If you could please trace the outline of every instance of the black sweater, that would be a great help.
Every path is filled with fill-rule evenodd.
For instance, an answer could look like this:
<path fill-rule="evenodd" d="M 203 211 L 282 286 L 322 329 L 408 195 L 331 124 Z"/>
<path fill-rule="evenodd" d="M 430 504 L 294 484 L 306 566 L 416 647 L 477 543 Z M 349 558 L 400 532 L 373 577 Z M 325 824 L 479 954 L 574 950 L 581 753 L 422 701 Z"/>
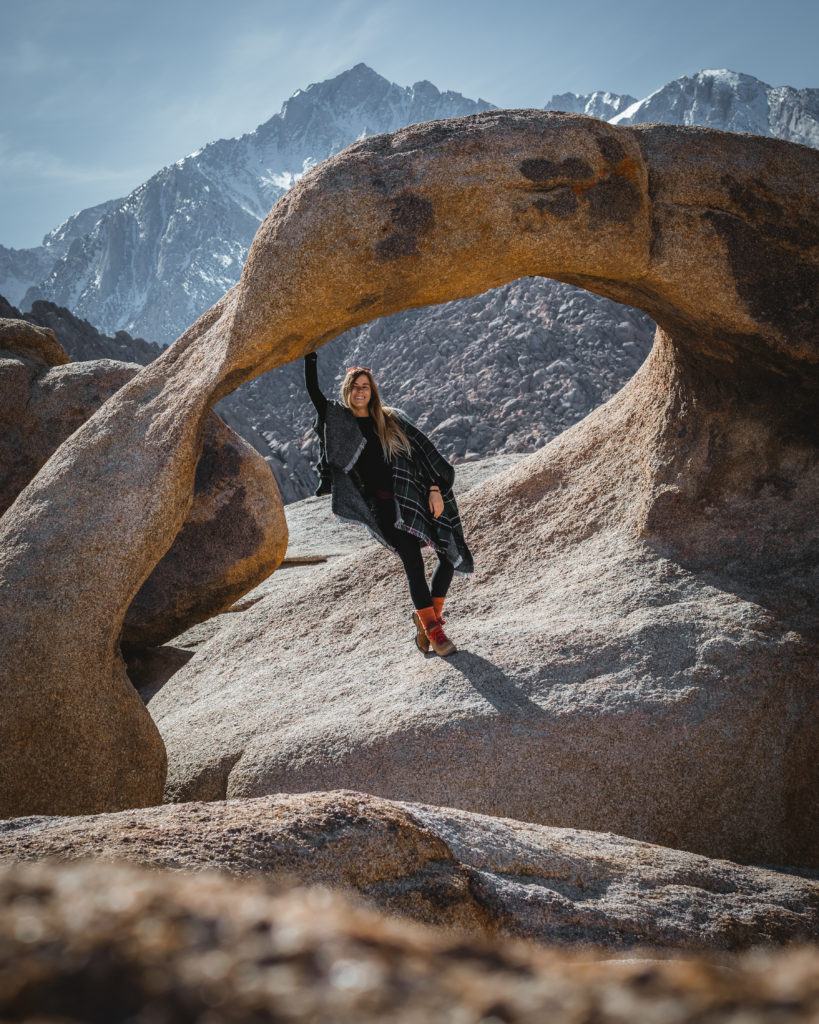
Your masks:
<path fill-rule="evenodd" d="M 368 416 L 355 418 L 366 444 L 355 465 L 356 470 L 367 493 L 374 496 L 392 494 L 393 488 L 392 466 L 386 458 L 372 418 Z M 317 360 L 314 355 L 305 357 L 305 382 L 307 390 L 321 420 L 325 419 L 327 400 L 319 388 L 317 369 Z"/>

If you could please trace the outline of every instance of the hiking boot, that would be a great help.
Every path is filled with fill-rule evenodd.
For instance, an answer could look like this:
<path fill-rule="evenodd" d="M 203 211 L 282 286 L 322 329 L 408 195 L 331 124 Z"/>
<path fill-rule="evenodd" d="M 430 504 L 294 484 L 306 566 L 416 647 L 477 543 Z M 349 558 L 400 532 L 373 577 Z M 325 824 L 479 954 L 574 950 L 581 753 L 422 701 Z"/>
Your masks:
<path fill-rule="evenodd" d="M 443 630 L 444 620 L 440 618 L 425 631 L 430 645 L 437 654 L 444 657 L 455 653 L 457 649 L 453 642 L 447 637 Z"/>
<path fill-rule="evenodd" d="M 416 610 L 413 614 L 413 622 L 416 628 L 417 632 L 415 639 L 415 643 L 420 651 L 425 654 L 429 652 L 430 642 L 425 630 L 424 625 Z"/>

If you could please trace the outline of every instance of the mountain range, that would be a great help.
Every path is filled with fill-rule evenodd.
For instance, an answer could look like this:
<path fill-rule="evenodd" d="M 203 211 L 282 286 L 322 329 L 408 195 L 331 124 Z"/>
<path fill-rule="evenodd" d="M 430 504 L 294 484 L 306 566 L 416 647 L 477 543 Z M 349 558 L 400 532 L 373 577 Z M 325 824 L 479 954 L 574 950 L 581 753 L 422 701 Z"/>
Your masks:
<path fill-rule="evenodd" d="M 215 142 L 163 169 L 124 198 L 111 200 L 74 215 L 46 236 L 38 248 L 15 250 L 0 246 L 0 293 L 23 309 L 39 298 L 57 303 L 111 334 L 121 330 L 168 344 L 237 281 L 257 227 L 275 201 L 308 169 L 357 139 L 422 121 L 466 115 L 494 108 L 486 99 L 471 100 L 455 92 L 441 92 L 428 81 L 401 88 L 361 63 L 333 79 L 297 90 L 276 115 L 247 135 Z M 603 92 L 580 96 L 570 93 L 554 96 L 543 108 L 585 113 L 622 125 L 652 120 L 766 134 L 809 145 L 819 145 L 819 90 L 769 86 L 750 76 L 727 71 L 705 71 L 676 80 L 643 99 Z"/>
<path fill-rule="evenodd" d="M 297 91 L 270 120 L 242 137 L 214 142 L 160 171 L 129 195 L 79 212 L 46 236 L 39 247 L 19 251 L 0 246 L 0 294 L 43 318 L 61 306 L 117 338 L 122 349 L 134 333 L 164 343 L 170 342 L 237 281 L 255 231 L 274 202 L 312 166 L 360 138 L 426 120 L 466 115 L 494 108 L 488 101 L 440 91 L 428 81 L 401 88 L 362 63 L 332 79 Z M 537 448 L 621 387 L 648 351 L 654 326 L 644 314 L 552 280 L 527 279 L 477 297 L 426 310 L 407 311 L 349 332 L 322 349 L 321 372 L 328 389 L 350 361 L 373 366 L 389 384 L 386 398 L 416 418 L 448 456 L 458 459 Z M 819 89 L 774 88 L 748 75 L 718 69 L 678 79 L 642 99 L 605 92 L 554 95 L 543 108 L 589 114 L 617 124 L 662 121 L 757 133 L 819 146 Z M 297 367 L 288 365 L 251 382 L 219 404 L 222 416 L 270 459 L 286 501 L 303 496 L 312 485 L 310 415 Z"/>

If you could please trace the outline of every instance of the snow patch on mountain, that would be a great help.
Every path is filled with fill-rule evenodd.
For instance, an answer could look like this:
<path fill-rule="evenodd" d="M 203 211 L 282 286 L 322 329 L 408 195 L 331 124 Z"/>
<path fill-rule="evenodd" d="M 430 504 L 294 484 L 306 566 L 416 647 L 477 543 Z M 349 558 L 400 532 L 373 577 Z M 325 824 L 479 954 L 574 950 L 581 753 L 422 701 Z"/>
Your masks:
<path fill-rule="evenodd" d="M 703 126 L 727 131 L 744 132 L 775 137 L 815 147 L 819 146 L 819 89 L 796 90 L 788 86 L 772 87 L 751 76 L 727 70 L 704 70 L 695 75 L 682 77 L 671 82 L 610 118 L 611 123 L 623 125 L 650 122 Z"/>
<path fill-rule="evenodd" d="M 596 91 L 589 94 L 580 95 L 568 93 L 554 95 L 542 109 L 585 114 L 607 121 L 638 101 L 628 94 L 617 94 L 608 92 Z"/>

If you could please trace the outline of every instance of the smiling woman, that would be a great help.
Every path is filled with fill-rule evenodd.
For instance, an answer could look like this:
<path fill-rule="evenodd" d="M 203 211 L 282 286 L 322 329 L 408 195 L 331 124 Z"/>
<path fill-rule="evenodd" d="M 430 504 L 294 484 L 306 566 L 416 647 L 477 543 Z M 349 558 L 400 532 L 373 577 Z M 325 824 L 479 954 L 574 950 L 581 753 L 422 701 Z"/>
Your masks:
<path fill-rule="evenodd" d="M 431 646 L 436 653 L 447 657 L 457 649 L 444 632 L 443 606 L 454 574 L 472 575 L 474 562 L 465 541 L 452 486 L 455 470 L 416 427 L 398 410 L 383 406 L 370 368 L 359 366 L 349 367 L 341 386 L 341 402 L 328 402 L 318 386 L 316 353 L 305 355 L 305 383 L 317 412 L 316 428 L 320 441 L 320 494 L 332 490 L 332 510 L 339 518 L 365 526 L 382 545 L 401 558 L 415 611 L 416 645 L 425 654 Z M 428 585 L 421 550 L 423 544 L 437 553 L 438 564 Z"/>

